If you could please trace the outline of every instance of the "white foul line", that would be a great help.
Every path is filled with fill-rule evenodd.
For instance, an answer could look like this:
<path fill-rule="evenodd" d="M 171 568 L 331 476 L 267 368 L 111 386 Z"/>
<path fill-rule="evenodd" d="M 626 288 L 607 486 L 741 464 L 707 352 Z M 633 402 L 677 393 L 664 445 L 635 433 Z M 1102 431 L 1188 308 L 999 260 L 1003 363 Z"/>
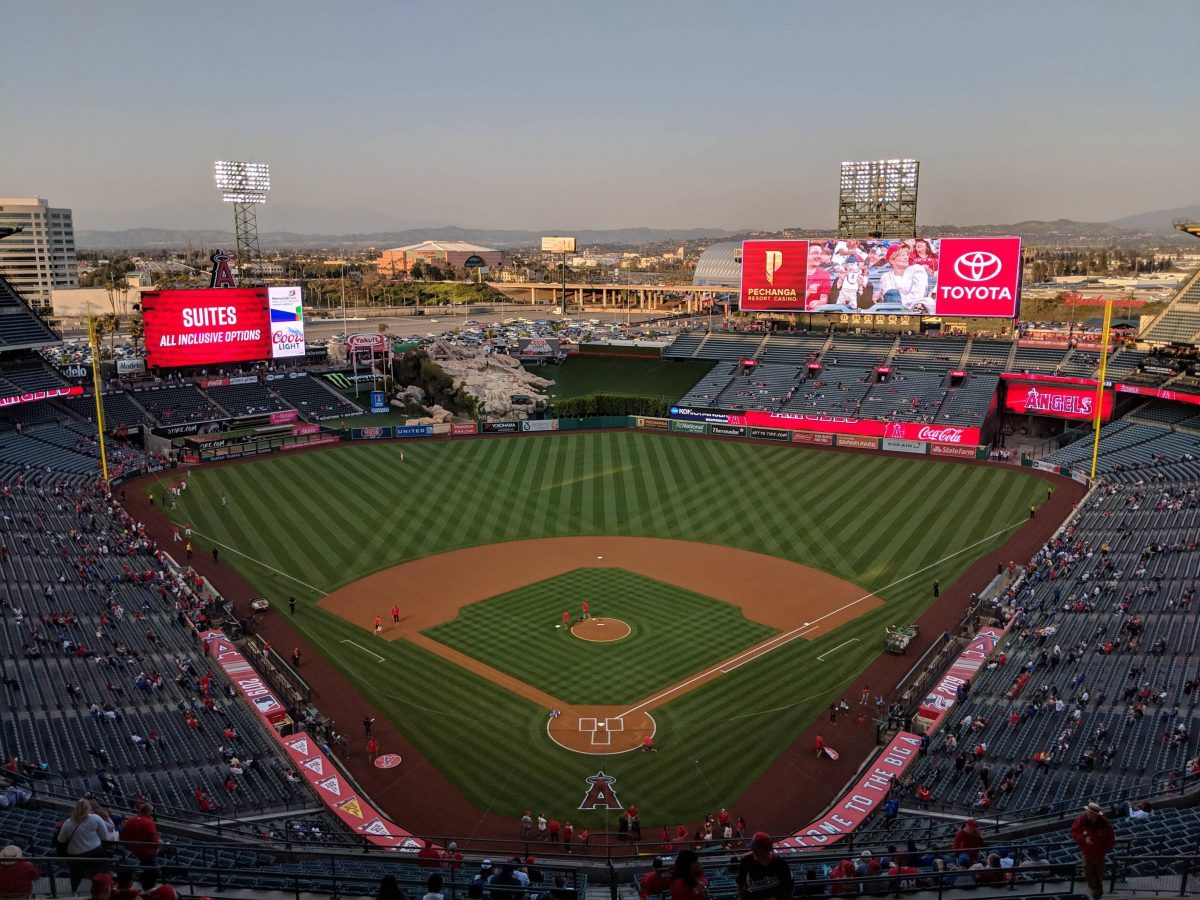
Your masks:
<path fill-rule="evenodd" d="M 1024 524 L 1026 520 L 1022 520 L 1017 523 L 1000 530 L 882 587 L 825 614 L 799 628 L 767 641 L 688 679 L 635 706 L 615 717 L 621 719 L 710 675 L 717 673 L 726 673 L 749 661 L 742 658 L 752 654 L 759 658 L 770 650 L 776 649 L 818 625 L 822 621 L 853 607 L 885 590 L 893 587 Z M 731 662 L 737 662 L 737 665 L 727 668 Z"/>
<path fill-rule="evenodd" d="M 211 543 L 228 551 L 236 554 L 258 565 L 299 584 L 323 596 L 328 596 L 328 593 L 270 565 L 246 554 L 230 546 L 215 540 L 194 529 L 193 535 L 204 538 Z"/>
<path fill-rule="evenodd" d="M 861 641 L 857 638 L 853 638 L 846 641 L 829 650 L 817 657 L 818 661 L 823 661 L 826 656 L 841 648 L 851 643 Z"/>
<path fill-rule="evenodd" d="M 357 647 L 362 650 L 377 658 L 380 662 L 384 661 L 384 657 L 381 656 L 360 645 L 353 641 L 347 639 L 340 642 L 346 644 L 350 644 Z"/>

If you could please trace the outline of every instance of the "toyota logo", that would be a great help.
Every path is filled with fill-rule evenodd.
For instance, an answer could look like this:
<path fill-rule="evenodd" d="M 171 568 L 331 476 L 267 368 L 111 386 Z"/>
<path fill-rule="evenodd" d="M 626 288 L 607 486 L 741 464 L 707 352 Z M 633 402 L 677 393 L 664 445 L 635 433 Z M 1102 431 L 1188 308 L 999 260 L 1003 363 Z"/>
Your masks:
<path fill-rule="evenodd" d="M 962 255 L 955 261 L 954 268 L 957 275 L 965 281 L 978 282 L 987 281 L 996 277 L 1000 273 L 1002 266 L 1001 260 L 995 254 L 985 251 L 974 251 Z"/>

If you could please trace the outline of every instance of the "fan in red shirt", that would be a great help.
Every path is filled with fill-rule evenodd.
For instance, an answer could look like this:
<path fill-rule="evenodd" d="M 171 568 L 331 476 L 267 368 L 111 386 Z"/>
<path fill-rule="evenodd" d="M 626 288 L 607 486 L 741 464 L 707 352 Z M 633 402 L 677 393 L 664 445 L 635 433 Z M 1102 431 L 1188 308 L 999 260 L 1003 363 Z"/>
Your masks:
<path fill-rule="evenodd" d="M 654 857 L 652 864 L 652 870 L 644 875 L 641 880 L 639 894 L 640 900 L 649 900 L 670 890 L 670 880 L 663 874 L 663 861 L 661 857 Z"/>
<path fill-rule="evenodd" d="M 432 841 L 425 839 L 424 846 L 418 851 L 417 858 L 417 863 L 420 868 L 440 868 L 441 865 L 442 855 L 433 845 Z"/>
<path fill-rule="evenodd" d="M 39 875 L 37 867 L 32 863 L 22 858 L 23 854 L 20 848 L 15 845 L 9 845 L 0 850 L 0 897 L 21 897 L 33 894 L 33 886 Z"/>
<path fill-rule="evenodd" d="M 688 849 L 681 849 L 677 854 L 670 881 L 670 890 L 671 900 L 707 900 L 709 895 L 707 880 L 696 853 Z"/>
<path fill-rule="evenodd" d="M 153 867 L 160 847 L 160 839 L 151 809 L 145 805 L 140 805 L 136 813 L 127 819 L 120 831 L 120 840 L 127 845 L 128 851 L 136 857 L 144 867 Z"/>

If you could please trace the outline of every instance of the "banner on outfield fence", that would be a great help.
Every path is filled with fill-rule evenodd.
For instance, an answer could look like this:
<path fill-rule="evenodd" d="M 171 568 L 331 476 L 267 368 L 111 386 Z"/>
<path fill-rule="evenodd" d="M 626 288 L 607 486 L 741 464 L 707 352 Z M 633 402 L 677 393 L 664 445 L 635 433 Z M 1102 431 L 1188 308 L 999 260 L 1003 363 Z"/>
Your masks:
<path fill-rule="evenodd" d="M 785 430 L 756 427 L 750 427 L 748 431 L 748 437 L 756 439 L 788 442 L 790 433 Z"/>
<path fill-rule="evenodd" d="M 978 456 L 978 448 L 965 446 L 932 443 L 930 446 L 930 454 L 934 456 L 950 457 L 966 459 L 976 459 Z"/>
<path fill-rule="evenodd" d="M 793 441 L 797 443 L 827 446 L 832 446 L 834 443 L 834 435 L 829 434 L 798 431 L 793 433 Z"/>
<path fill-rule="evenodd" d="M 558 421 L 555 419 L 548 419 L 544 420 L 525 420 L 521 422 L 521 430 L 524 432 L 535 432 L 554 431 L 558 430 Z"/>
<path fill-rule="evenodd" d="M 703 407 L 672 406 L 670 410 L 671 418 L 709 423 L 783 429 L 791 431 L 820 432 L 841 435 L 855 435 L 911 441 L 932 442 L 951 444 L 978 445 L 980 441 L 980 429 L 976 427 L 937 425 L 809 414 L 775 413 L 757 410 L 734 411 Z"/>
<path fill-rule="evenodd" d="M 389 426 L 372 427 L 351 428 L 351 436 L 353 440 L 374 440 L 391 438 L 393 435 L 393 429 Z"/>
<path fill-rule="evenodd" d="M 274 425 L 289 424 L 296 422 L 298 419 L 298 411 L 293 409 L 289 410 L 275 411 L 270 414 L 270 424 Z"/>
<path fill-rule="evenodd" d="M 836 434 L 836 446 L 855 449 L 863 449 L 878 450 L 878 439 L 845 434 Z"/>
<path fill-rule="evenodd" d="M 707 433 L 707 426 L 701 422 L 694 422 L 679 420 L 671 420 L 670 425 L 670 429 L 677 432 L 703 434 Z"/>
<path fill-rule="evenodd" d="M 656 417 L 635 416 L 635 427 L 640 429 L 665 430 L 669 430 L 669 419 Z"/>
<path fill-rule="evenodd" d="M 890 438 L 884 438 L 881 442 L 881 449 L 885 451 L 911 453 L 924 455 L 927 452 L 928 444 L 924 442 Z"/>
<path fill-rule="evenodd" d="M 853 787 L 831 806 L 827 814 L 792 835 L 777 842 L 776 849 L 785 853 L 825 848 L 841 840 L 861 826 L 868 816 L 883 805 L 892 789 L 893 780 L 900 778 L 919 756 L 920 736 L 901 730 L 885 749 L 875 758 Z"/>
<path fill-rule="evenodd" d="M 314 434 L 320 433 L 321 429 L 320 424 L 297 424 L 292 426 L 291 433 L 294 436 Z"/>
<path fill-rule="evenodd" d="M 418 425 L 416 426 L 395 426 L 394 431 L 394 437 L 399 438 L 429 437 L 433 435 L 433 425 Z"/>
<path fill-rule="evenodd" d="M 473 435 L 478 433 L 478 427 L 477 423 L 471 422 L 469 423 L 452 423 L 450 426 L 450 435 Z"/>
<path fill-rule="evenodd" d="M 484 433 L 517 433 L 520 429 L 520 423 L 516 421 L 498 421 L 496 422 L 487 422 L 481 423 L 481 431 Z"/>
<path fill-rule="evenodd" d="M 974 679 L 985 664 L 1003 637 L 1007 628 L 988 628 L 980 629 L 922 702 L 918 714 L 932 724 L 937 722 L 956 702 L 958 688 L 968 684 Z"/>
<path fill-rule="evenodd" d="M 712 424 L 708 426 L 709 434 L 723 436 L 745 437 L 748 429 L 744 426 L 735 426 L 716 424 Z"/>

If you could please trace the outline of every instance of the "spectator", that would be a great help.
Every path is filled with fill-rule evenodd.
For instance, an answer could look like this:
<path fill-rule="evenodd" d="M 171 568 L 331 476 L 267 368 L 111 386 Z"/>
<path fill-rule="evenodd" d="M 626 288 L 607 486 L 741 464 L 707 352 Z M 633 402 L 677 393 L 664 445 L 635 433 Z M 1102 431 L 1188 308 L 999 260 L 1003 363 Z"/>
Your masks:
<path fill-rule="evenodd" d="M 1103 895 L 1105 856 L 1116 841 L 1112 826 L 1105 817 L 1099 804 L 1091 801 L 1082 813 L 1075 819 L 1071 829 L 1071 837 L 1080 849 L 1085 879 L 1093 900 L 1099 900 Z"/>
<path fill-rule="evenodd" d="M 639 900 L 647 900 L 665 893 L 670 890 L 670 881 L 664 874 L 664 864 L 661 855 L 653 858 L 651 870 L 642 876 L 639 889 Z"/>
<path fill-rule="evenodd" d="M 670 880 L 670 888 L 671 900 L 707 900 L 708 896 L 707 880 L 696 853 L 688 849 L 681 849 L 677 853 Z"/>
<path fill-rule="evenodd" d="M 739 900 L 791 900 L 794 890 L 794 883 L 788 864 L 774 853 L 770 836 L 764 832 L 756 832 L 751 841 L 750 852 L 743 856 L 739 863 L 736 879 Z"/>
<path fill-rule="evenodd" d="M 0 850 L 0 898 L 12 898 L 32 895 L 34 883 L 39 876 L 38 868 L 32 863 L 23 859 L 23 852 L 18 846 L 9 844 Z"/>
<path fill-rule="evenodd" d="M 985 842 L 979 830 L 976 819 L 968 819 L 957 832 L 952 846 L 955 851 L 966 851 L 965 855 L 968 857 L 969 863 L 973 863 L 977 858 L 979 849 L 985 846 Z"/>
<path fill-rule="evenodd" d="M 120 840 L 127 845 L 126 849 L 139 860 L 143 870 L 141 881 L 143 888 L 152 888 L 158 880 L 157 857 L 160 846 L 160 839 L 151 809 L 148 805 L 143 804 L 138 806 L 137 812 L 126 820 L 120 832 Z"/>
<path fill-rule="evenodd" d="M 399 886 L 395 876 L 391 875 L 385 875 L 381 880 L 377 894 L 377 900 L 407 900 L 406 894 Z"/>
<path fill-rule="evenodd" d="M 100 869 L 102 864 L 96 861 L 105 856 L 104 842 L 116 840 L 118 835 L 113 824 L 106 811 L 82 797 L 75 805 L 70 815 L 63 823 L 56 838 L 56 842 L 62 855 L 76 858 L 69 864 L 71 888 L 72 892 L 77 892 L 80 884 L 85 877 L 90 877 Z"/>
<path fill-rule="evenodd" d="M 111 874 L 104 872 L 98 872 L 92 876 L 89 896 L 89 900 L 111 900 L 113 893 L 113 880 Z"/>
<path fill-rule="evenodd" d="M 433 873 L 427 880 L 427 891 L 422 900 L 443 900 L 443 879 L 442 875 L 438 873 Z"/>

